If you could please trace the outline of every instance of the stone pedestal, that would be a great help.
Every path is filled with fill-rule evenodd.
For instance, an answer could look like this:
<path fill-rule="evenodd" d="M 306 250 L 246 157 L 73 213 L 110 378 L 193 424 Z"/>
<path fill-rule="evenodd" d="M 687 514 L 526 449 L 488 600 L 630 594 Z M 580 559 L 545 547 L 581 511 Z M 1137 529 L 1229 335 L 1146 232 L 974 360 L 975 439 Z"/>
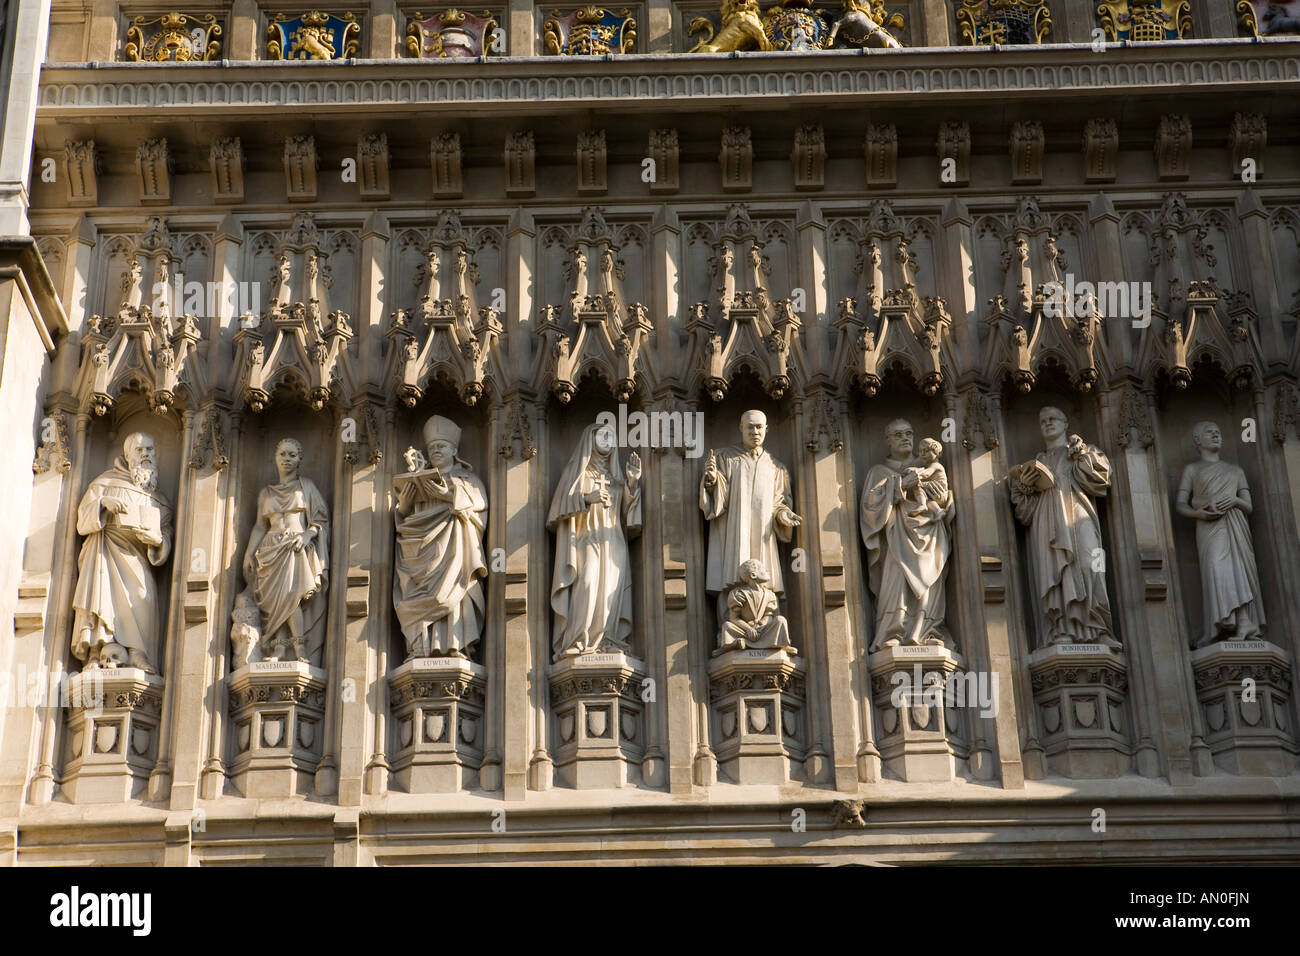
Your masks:
<path fill-rule="evenodd" d="M 159 721 L 164 687 L 162 678 L 137 668 L 100 668 L 75 674 L 68 680 L 68 731 L 63 791 L 72 803 L 118 803 L 142 794 L 157 759 Z"/>
<path fill-rule="evenodd" d="M 1288 702 L 1291 679 L 1289 658 L 1284 650 L 1266 641 L 1224 641 L 1193 651 L 1191 657 L 1197 696 L 1205 728 L 1205 740 L 1218 767 L 1233 773 L 1284 776 L 1294 771 L 1296 749 L 1290 726 Z"/>
<path fill-rule="evenodd" d="M 803 777 L 806 734 L 804 729 L 805 663 L 781 649 L 732 650 L 710 660 L 708 670 L 713 719 L 712 737 L 720 776 L 736 784 L 781 784 Z"/>
<path fill-rule="evenodd" d="M 1127 771 L 1131 758 L 1126 711 L 1127 665 L 1123 650 L 1096 644 L 1056 644 L 1033 652 L 1028 659 L 1032 689 L 1041 735 L 1040 741 L 1052 773 L 1074 778 L 1118 777 Z"/>
<path fill-rule="evenodd" d="M 615 788 L 639 782 L 644 748 L 643 702 L 640 696 L 646 670 L 644 663 L 621 653 L 596 653 L 566 658 L 550 667 L 548 674 L 555 732 L 553 754 L 556 779 L 560 785 L 580 789 Z"/>
<path fill-rule="evenodd" d="M 409 660 L 391 673 L 389 682 L 392 705 L 392 775 L 398 788 L 411 793 L 444 793 L 476 788 L 483 757 L 485 671 L 482 666 L 454 656 Z"/>
<path fill-rule="evenodd" d="M 321 757 L 326 681 L 325 671 L 299 661 L 264 661 L 248 663 L 228 676 L 231 744 L 230 780 L 244 797 L 280 797 L 314 793 L 314 775 Z"/>
<path fill-rule="evenodd" d="M 968 690 L 967 675 L 962 672 L 964 660 L 952 650 L 938 645 L 902 645 L 883 648 L 868 657 L 875 713 L 876 741 L 885 770 L 907 782 L 952 782 L 958 771 L 958 761 L 969 759 L 969 732 L 964 707 L 980 705 L 978 690 Z"/>

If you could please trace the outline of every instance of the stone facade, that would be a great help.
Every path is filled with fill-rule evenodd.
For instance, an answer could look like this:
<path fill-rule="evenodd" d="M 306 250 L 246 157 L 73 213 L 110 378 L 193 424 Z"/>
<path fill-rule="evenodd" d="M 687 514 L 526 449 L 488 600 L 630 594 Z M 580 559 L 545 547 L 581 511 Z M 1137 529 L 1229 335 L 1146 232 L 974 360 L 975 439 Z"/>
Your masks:
<path fill-rule="evenodd" d="M 74 692 L 63 702 L 18 698 L 0 723 L 0 844 L 9 863 L 382 863 L 524 861 L 866 862 L 1295 859 L 1300 848 L 1282 818 L 1299 791 L 1295 658 L 1300 651 L 1300 167 L 1294 147 L 1300 42 L 1248 4 L 1166 3 L 1168 18 L 1137 23 L 1120 2 L 853 4 L 846 14 L 655 0 L 604 11 L 524 2 L 473 13 L 381 3 L 324 12 L 235 3 L 176 11 L 54 2 L 39 87 L 28 63 L 20 162 L 25 262 L 50 290 L 28 306 L 33 334 L 5 339 L 5 388 L 25 410 L 11 444 L 35 469 L 2 479 L 20 518 L 9 524 L 0 654 L 11 677 Z M 153 667 L 99 635 L 105 667 L 83 669 L 82 624 L 118 599 L 81 597 L 96 532 L 84 523 L 86 493 L 123 455 L 127 493 L 140 432 L 153 438 L 152 495 L 172 525 L 131 524 L 158 599 Z M 726 530 L 718 483 L 759 489 L 732 502 L 764 527 L 712 578 Z M 1223 474 L 1233 493 L 1179 492 L 1190 464 L 1196 489 Z M 40 4 L 10 2 L 43 46 Z M 765 425 L 751 470 L 738 423 Z M 1165 37 L 1136 45 L 1105 42 L 1159 25 Z"/>

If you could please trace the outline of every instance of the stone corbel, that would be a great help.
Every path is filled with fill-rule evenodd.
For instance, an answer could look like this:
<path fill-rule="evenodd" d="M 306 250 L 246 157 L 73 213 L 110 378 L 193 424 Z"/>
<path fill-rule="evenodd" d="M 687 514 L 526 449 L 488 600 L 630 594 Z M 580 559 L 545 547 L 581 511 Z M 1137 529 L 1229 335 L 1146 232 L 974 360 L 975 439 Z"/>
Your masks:
<path fill-rule="evenodd" d="M 139 181 L 141 203 L 163 204 L 171 202 L 172 184 L 171 176 L 173 169 L 172 158 L 165 138 L 145 140 L 138 145 L 136 153 L 136 165 Z"/>
<path fill-rule="evenodd" d="M 791 158 L 794 175 L 794 185 L 797 190 L 814 190 L 824 187 L 826 153 L 824 131 L 821 125 L 805 125 L 797 128 Z"/>
<path fill-rule="evenodd" d="M 347 359 L 347 344 L 353 335 L 347 314 L 338 311 L 330 312 L 328 329 L 322 324 L 315 304 L 295 303 L 290 309 L 274 308 L 262 325 L 271 325 L 271 345 L 268 350 L 258 326 L 242 326 L 235 336 L 236 366 L 238 377 L 237 394 L 250 409 L 258 413 L 265 409 L 276 386 L 292 375 L 303 390 L 305 398 L 313 409 L 319 411 L 329 402 L 342 375 Z"/>
<path fill-rule="evenodd" d="M 898 144 L 897 131 L 894 124 L 872 124 L 868 126 L 865 144 L 866 160 L 866 183 L 869 188 L 894 188 L 897 184 L 897 164 Z"/>
<path fill-rule="evenodd" d="M 223 204 L 242 203 L 244 199 L 244 183 L 243 176 L 245 163 L 240 138 L 235 137 L 215 140 L 210 149 L 210 161 L 214 186 L 214 201 Z"/>
<path fill-rule="evenodd" d="M 936 144 L 940 170 L 940 184 L 944 186 L 965 186 L 969 184 L 970 169 L 971 137 L 969 124 L 964 121 L 948 121 L 940 126 Z M 949 177 L 944 174 L 947 160 L 953 160 L 953 176 Z"/>
<path fill-rule="evenodd" d="M 314 202 L 317 198 L 317 171 L 319 163 L 314 137 L 309 136 L 286 137 L 283 157 L 286 180 L 287 200 L 299 202 Z"/>
<path fill-rule="evenodd" d="M 444 132 L 435 137 L 431 142 L 430 153 L 433 182 L 433 195 L 437 198 L 459 198 L 463 191 L 462 162 L 461 143 L 457 132 Z M 510 170 L 511 145 L 508 139 L 506 150 L 506 160 L 508 174 Z"/>
<path fill-rule="evenodd" d="M 1116 179 L 1116 162 L 1118 151 L 1118 130 L 1115 120 L 1108 118 L 1092 118 L 1087 121 L 1083 136 L 1083 145 L 1085 169 L 1085 181 L 1089 183 L 1099 183 L 1112 182 Z"/>
<path fill-rule="evenodd" d="M 604 194 L 608 190 L 607 175 L 607 156 L 605 130 L 581 131 L 578 135 L 576 154 L 578 177 L 578 194 L 583 195 Z"/>
<path fill-rule="evenodd" d="M 1247 159 L 1253 163 L 1253 175 L 1256 180 L 1263 177 L 1263 162 L 1267 138 L 1267 125 L 1262 113 L 1234 113 L 1229 132 L 1229 140 L 1231 159 L 1230 178 L 1240 180 L 1245 169 Z"/>
<path fill-rule="evenodd" d="M 653 129 L 649 135 L 649 156 L 654 162 L 654 177 L 648 185 L 652 193 L 674 193 L 680 188 L 679 169 L 679 145 L 677 129 Z"/>
<path fill-rule="evenodd" d="M 1173 316 L 1164 319 L 1163 335 L 1158 337 L 1149 333 L 1144 341 L 1142 365 L 1167 375 L 1172 386 L 1182 391 L 1191 383 L 1191 369 L 1205 351 L 1217 357 L 1232 387 L 1239 389 L 1246 388 L 1259 379 L 1262 366 L 1255 328 L 1257 320 L 1248 296 L 1242 293 L 1222 293 L 1212 279 L 1189 281 L 1181 318 Z M 1226 309 L 1229 321 L 1224 323 L 1222 313 Z"/>
<path fill-rule="evenodd" d="M 532 196 L 536 191 L 535 168 L 536 154 L 533 131 L 515 131 L 507 137 L 504 150 L 504 158 L 506 174 L 506 194 L 510 197 L 523 197 Z"/>
<path fill-rule="evenodd" d="M 1160 181 L 1187 180 L 1190 174 L 1190 160 L 1192 145 L 1192 128 L 1188 116 L 1179 114 L 1166 114 L 1160 118 L 1156 134 L 1154 149 L 1158 174 Z"/>
<path fill-rule="evenodd" d="M 67 201 L 70 206 L 94 206 L 98 204 L 97 183 L 97 175 L 101 169 L 94 139 L 89 141 L 67 142 L 64 149 L 65 181 L 67 185 Z"/>
<path fill-rule="evenodd" d="M 1043 164 L 1045 139 L 1041 122 L 1035 121 L 1021 121 L 1014 124 L 1012 128 L 1009 141 L 1013 184 L 1040 184 L 1043 176 Z"/>
<path fill-rule="evenodd" d="M 722 189 L 727 192 L 743 192 L 752 189 L 753 148 L 750 128 L 732 127 L 723 128 L 721 147 L 719 158 L 722 174 Z"/>
<path fill-rule="evenodd" d="M 362 199 L 388 199 L 390 195 L 389 176 L 389 151 L 386 134 L 381 132 L 362 135 L 358 141 L 357 154 L 359 193 Z"/>
<path fill-rule="evenodd" d="M 868 326 L 866 318 L 858 312 L 856 300 L 850 297 L 840 301 L 838 305 L 839 310 L 835 322 L 839 339 L 837 367 L 841 367 L 868 397 L 874 397 L 880 390 L 882 383 L 880 375 L 879 362 L 883 353 L 877 346 L 877 338 Z"/>

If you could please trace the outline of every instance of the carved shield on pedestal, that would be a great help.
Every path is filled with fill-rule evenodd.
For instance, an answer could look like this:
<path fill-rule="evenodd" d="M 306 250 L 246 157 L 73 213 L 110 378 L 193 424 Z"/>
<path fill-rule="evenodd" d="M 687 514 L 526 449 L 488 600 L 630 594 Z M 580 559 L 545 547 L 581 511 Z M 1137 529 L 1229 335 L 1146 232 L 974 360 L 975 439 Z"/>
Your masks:
<path fill-rule="evenodd" d="M 262 731 L 263 745 L 272 748 L 280 746 L 284 738 L 284 717 L 265 718 L 262 723 Z"/>
<path fill-rule="evenodd" d="M 445 738 L 447 712 L 440 710 L 436 711 L 426 712 L 424 723 L 425 743 L 435 743 L 442 742 Z"/>
<path fill-rule="evenodd" d="M 1286 730 L 1286 711 L 1282 702 L 1274 698 L 1273 703 L 1274 703 L 1275 723 L 1278 729 L 1284 731 Z"/>
<path fill-rule="evenodd" d="M 1261 707 L 1257 699 L 1252 701 L 1241 700 L 1240 711 L 1242 719 L 1248 726 L 1253 727 L 1259 725 L 1262 715 Z"/>
<path fill-rule="evenodd" d="M 82 748 L 84 741 L 84 733 L 79 731 L 73 735 L 71 743 L 71 749 L 73 758 L 80 757 L 82 752 Z"/>
<path fill-rule="evenodd" d="M 910 709 L 910 714 L 912 729 L 917 730 L 928 730 L 932 715 L 930 706 L 926 704 L 913 704 Z"/>
<path fill-rule="evenodd" d="M 605 738 L 608 734 L 608 711 L 604 708 L 588 708 L 586 712 L 586 719 L 587 735 L 592 738 Z"/>
<path fill-rule="evenodd" d="M 251 727 L 249 722 L 245 721 L 238 725 L 236 741 L 239 752 L 244 752 L 249 749 L 251 737 Z"/>
<path fill-rule="evenodd" d="M 405 749 L 411 745 L 413 737 L 413 720 L 409 717 L 400 721 L 398 729 L 398 737 L 399 749 Z"/>
<path fill-rule="evenodd" d="M 891 735 L 895 733 L 898 727 L 898 709 L 891 706 L 880 710 L 882 727 L 886 735 Z"/>
<path fill-rule="evenodd" d="M 1205 707 L 1206 723 L 1212 731 L 1219 731 L 1224 726 L 1225 720 L 1225 713 L 1222 701 L 1215 701 Z"/>
<path fill-rule="evenodd" d="M 1053 734 L 1059 731 L 1061 726 L 1061 716 L 1058 704 L 1051 704 L 1044 707 L 1042 711 L 1043 723 L 1045 729 L 1049 734 Z"/>
<path fill-rule="evenodd" d="M 1091 728 L 1095 726 L 1097 717 L 1097 708 L 1095 699 L 1089 698 L 1074 701 L 1074 711 L 1076 722 L 1080 728 Z"/>
<path fill-rule="evenodd" d="M 763 704 L 747 706 L 748 727 L 750 732 L 762 734 L 768 732 L 770 724 L 768 707 Z"/>
<path fill-rule="evenodd" d="M 736 711 L 733 709 L 729 709 L 721 713 L 721 730 L 724 739 L 730 739 L 736 734 Z"/>
<path fill-rule="evenodd" d="M 798 712 L 790 708 L 782 708 L 782 724 L 783 732 L 785 736 L 796 740 L 798 736 Z"/>
<path fill-rule="evenodd" d="M 118 726 L 114 723 L 101 723 L 96 726 L 95 737 L 95 749 L 97 753 L 112 753 L 116 751 L 118 736 Z"/>
<path fill-rule="evenodd" d="M 144 756 L 148 751 L 151 740 L 151 732 L 149 728 L 136 725 L 132 727 L 131 746 L 135 754 Z"/>
<path fill-rule="evenodd" d="M 631 741 L 635 740 L 636 735 L 637 715 L 631 711 L 625 710 L 620 711 L 620 729 L 623 740 Z"/>
<path fill-rule="evenodd" d="M 301 720 L 298 723 L 298 745 L 304 749 L 310 750 L 314 743 L 315 721 Z"/>
<path fill-rule="evenodd" d="M 562 742 L 567 743 L 573 739 L 575 731 L 575 719 L 574 715 L 571 711 L 560 718 L 560 734 Z"/>
<path fill-rule="evenodd" d="M 463 742 L 469 745 L 473 745 L 477 739 L 478 727 L 478 721 L 475 717 L 462 716 L 460 724 L 460 736 Z"/>
<path fill-rule="evenodd" d="M 1123 733 L 1124 729 L 1123 714 L 1123 708 L 1119 702 L 1112 700 L 1107 700 L 1108 704 L 1111 728 L 1119 733 Z"/>

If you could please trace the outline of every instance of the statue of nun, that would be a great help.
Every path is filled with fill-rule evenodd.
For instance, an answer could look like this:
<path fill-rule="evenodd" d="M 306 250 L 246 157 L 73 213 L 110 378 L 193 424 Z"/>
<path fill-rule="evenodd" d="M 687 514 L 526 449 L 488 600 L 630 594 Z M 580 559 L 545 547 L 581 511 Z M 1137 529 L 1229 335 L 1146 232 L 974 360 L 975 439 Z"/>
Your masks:
<path fill-rule="evenodd" d="M 548 517 L 548 528 L 556 533 L 556 555 L 551 598 L 554 620 L 552 643 L 555 660 L 600 651 L 628 652 L 632 628 L 632 588 L 629 552 L 624 527 L 632 537 L 640 533 L 642 523 L 640 486 L 641 462 L 635 451 L 629 456 L 625 472 L 620 466 L 615 434 L 608 425 L 594 424 L 586 427 L 555 492 Z"/>

